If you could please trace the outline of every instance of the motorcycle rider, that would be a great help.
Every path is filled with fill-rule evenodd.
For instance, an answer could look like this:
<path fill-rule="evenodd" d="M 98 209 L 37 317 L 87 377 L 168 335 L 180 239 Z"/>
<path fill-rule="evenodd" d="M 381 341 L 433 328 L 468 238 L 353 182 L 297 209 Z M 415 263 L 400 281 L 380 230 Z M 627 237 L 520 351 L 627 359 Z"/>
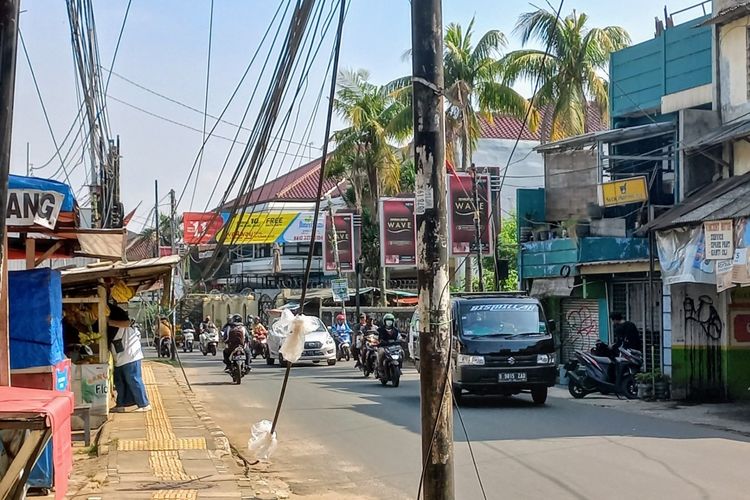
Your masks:
<path fill-rule="evenodd" d="M 210 316 L 206 316 L 203 322 L 199 326 L 201 335 L 202 334 L 204 334 L 216 329 L 216 325 L 211 321 L 211 317 Z"/>
<path fill-rule="evenodd" d="M 172 349 L 171 340 L 172 334 L 172 330 L 171 325 L 168 320 L 166 316 L 161 316 L 159 322 L 158 328 L 159 336 L 159 341 L 157 344 L 157 349 L 160 351 L 163 339 L 168 339 L 170 342 L 170 350 Z"/>
<path fill-rule="evenodd" d="M 378 369 L 381 374 L 384 370 L 385 346 L 392 344 L 398 344 L 400 339 L 400 334 L 395 324 L 395 318 L 393 314 L 388 313 L 383 316 L 382 325 L 378 329 L 378 338 L 379 342 L 377 352 Z"/>
<path fill-rule="evenodd" d="M 262 353 L 262 349 L 260 345 L 267 337 L 268 331 L 262 322 L 260 316 L 254 318 L 254 325 L 252 329 L 252 333 L 253 351 L 257 346 Z"/>
<path fill-rule="evenodd" d="M 334 340 L 336 344 L 336 349 L 338 353 L 339 346 L 343 342 L 347 342 L 351 343 L 351 333 L 352 331 L 346 320 L 345 314 L 339 313 L 336 317 L 336 323 L 333 327 L 333 334 Z"/>
<path fill-rule="evenodd" d="M 231 319 L 227 335 L 226 346 L 223 351 L 224 361 L 226 366 L 225 371 L 230 373 L 231 369 L 231 362 L 229 358 L 231 354 L 237 347 L 242 346 L 245 353 L 245 363 L 246 371 L 250 372 L 251 353 L 247 344 L 248 334 L 241 316 L 236 314 Z"/>

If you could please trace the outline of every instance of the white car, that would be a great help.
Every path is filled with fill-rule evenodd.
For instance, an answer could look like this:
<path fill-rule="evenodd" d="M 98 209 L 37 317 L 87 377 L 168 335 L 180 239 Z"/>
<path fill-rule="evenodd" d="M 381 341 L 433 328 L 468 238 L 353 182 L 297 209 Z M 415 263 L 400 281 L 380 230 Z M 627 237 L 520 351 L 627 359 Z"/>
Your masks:
<path fill-rule="evenodd" d="M 306 334 L 303 353 L 298 362 L 310 362 L 317 363 L 325 361 L 331 366 L 336 364 L 336 350 L 335 343 L 326 326 L 319 318 L 315 318 L 317 325 L 316 331 Z M 280 327 L 278 321 L 272 325 L 267 339 L 268 351 L 266 361 L 268 365 L 272 365 L 278 360 L 283 367 L 284 363 L 283 355 L 279 351 L 289 333 L 288 327 Z"/>

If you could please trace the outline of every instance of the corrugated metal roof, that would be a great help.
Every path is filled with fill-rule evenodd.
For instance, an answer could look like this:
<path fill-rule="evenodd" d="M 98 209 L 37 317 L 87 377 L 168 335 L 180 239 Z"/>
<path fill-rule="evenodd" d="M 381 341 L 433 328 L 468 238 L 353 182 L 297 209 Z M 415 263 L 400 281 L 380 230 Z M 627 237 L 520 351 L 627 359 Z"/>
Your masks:
<path fill-rule="evenodd" d="M 604 142 L 609 143 L 627 140 L 644 138 L 671 132 L 675 128 L 674 123 L 670 122 L 661 122 L 624 128 L 614 129 L 596 132 L 592 132 L 554 142 L 546 143 L 535 148 L 537 152 L 553 152 L 579 148 L 599 142 Z"/>
<path fill-rule="evenodd" d="M 483 114 L 478 115 L 478 119 L 480 131 L 479 138 L 484 139 L 497 139 L 516 140 L 519 136 L 520 131 L 520 140 L 539 141 L 541 137 L 541 126 L 535 131 L 529 130 L 522 119 L 512 115 L 501 113 L 492 114 L 491 120 Z M 606 124 L 594 102 L 590 102 L 588 106 L 586 116 L 588 129 L 594 131 L 606 130 Z M 543 116 L 553 111 L 553 106 L 546 106 L 540 109 L 540 114 Z"/>
<path fill-rule="evenodd" d="M 750 135 L 750 119 L 740 120 L 741 121 L 730 122 L 725 124 L 711 133 L 705 135 L 698 140 L 685 146 L 688 151 L 718 144 Z"/>
<path fill-rule="evenodd" d="M 642 228 L 639 232 L 644 232 L 650 230 L 661 230 L 673 227 L 696 225 L 704 221 L 727 219 L 750 216 L 750 173 L 720 180 L 711 184 L 687 199 L 681 204 L 669 210 Z"/>

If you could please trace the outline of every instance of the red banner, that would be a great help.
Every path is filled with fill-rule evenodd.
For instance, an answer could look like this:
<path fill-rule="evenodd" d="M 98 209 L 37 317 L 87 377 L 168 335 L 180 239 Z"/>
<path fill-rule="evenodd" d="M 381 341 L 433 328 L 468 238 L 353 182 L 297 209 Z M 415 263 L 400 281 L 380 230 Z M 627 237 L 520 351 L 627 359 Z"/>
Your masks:
<path fill-rule="evenodd" d="M 413 198 L 380 198 L 380 205 L 381 266 L 386 267 L 416 267 L 416 227 L 414 210 L 415 202 Z"/>
<path fill-rule="evenodd" d="M 188 245 L 193 245 L 208 244 L 223 226 L 223 220 L 220 215 L 213 213 L 205 213 L 185 212 L 183 216 L 184 236 L 183 234 L 184 243 Z"/>
<path fill-rule="evenodd" d="M 340 214 L 332 216 L 334 224 L 338 250 L 338 257 L 341 272 L 354 272 L 354 261 L 353 220 L 352 214 Z M 333 236 L 331 229 L 331 216 L 327 214 L 325 228 L 324 249 L 325 271 L 337 271 L 337 267 L 334 253 Z"/>
<path fill-rule="evenodd" d="M 449 220 L 451 247 L 451 254 L 455 256 L 461 256 L 476 252 L 476 238 L 474 220 L 475 207 L 473 191 L 473 179 L 468 173 L 459 173 L 448 177 L 450 216 Z M 477 179 L 478 203 L 480 222 L 480 241 L 482 254 L 491 256 L 494 247 L 490 227 L 490 186 L 489 177 L 485 175 L 478 175 Z"/>

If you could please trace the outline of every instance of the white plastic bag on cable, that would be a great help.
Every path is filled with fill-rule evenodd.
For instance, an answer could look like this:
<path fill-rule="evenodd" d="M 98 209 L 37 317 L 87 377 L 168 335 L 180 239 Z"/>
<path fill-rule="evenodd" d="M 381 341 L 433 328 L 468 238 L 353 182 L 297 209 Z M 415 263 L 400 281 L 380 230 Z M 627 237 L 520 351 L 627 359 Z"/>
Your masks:
<path fill-rule="evenodd" d="M 312 317 L 303 315 L 294 316 L 290 311 L 285 310 L 276 325 L 286 336 L 280 349 L 280 352 L 284 359 L 291 363 L 298 361 L 301 356 L 304 349 L 305 336 L 310 333 L 316 330 L 318 325 L 316 319 Z"/>
<path fill-rule="evenodd" d="M 262 461 L 267 461 L 273 453 L 277 445 L 276 432 L 271 433 L 272 426 L 272 422 L 268 420 L 261 420 L 252 425 L 250 437 L 248 441 L 248 450 L 252 459 Z"/>

